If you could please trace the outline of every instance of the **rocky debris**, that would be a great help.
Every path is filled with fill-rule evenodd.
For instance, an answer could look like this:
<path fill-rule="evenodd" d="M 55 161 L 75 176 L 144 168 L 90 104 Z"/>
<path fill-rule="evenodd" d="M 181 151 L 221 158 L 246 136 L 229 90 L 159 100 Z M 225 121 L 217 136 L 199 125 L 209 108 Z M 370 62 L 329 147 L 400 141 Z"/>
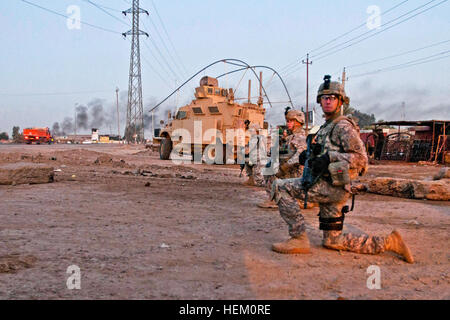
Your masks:
<path fill-rule="evenodd" d="M 446 201 L 450 200 L 450 179 L 445 179 L 437 181 L 423 181 L 406 179 L 378 177 L 370 181 L 368 185 L 368 192 L 399 197 L 413 199 L 443 200 Z"/>
<path fill-rule="evenodd" d="M 410 220 L 405 223 L 408 225 L 414 226 L 418 226 L 423 225 L 416 220 L 414 219 L 412 220 Z"/>
<path fill-rule="evenodd" d="M 20 162 L 16 163 L 0 165 L 0 185 L 7 185 L 30 184 L 34 184 L 49 183 L 54 181 L 54 168 L 43 164 L 27 163 Z"/>
<path fill-rule="evenodd" d="M 20 255 L 7 255 L 5 256 L 0 256 L 0 273 L 15 273 L 20 270 L 33 267 L 37 259 L 33 256 L 25 256 L 21 257 Z"/>
<path fill-rule="evenodd" d="M 439 172 L 433 177 L 433 180 L 450 179 L 450 168 L 446 167 L 442 168 L 441 168 Z"/>
<path fill-rule="evenodd" d="M 197 179 L 197 177 L 193 175 L 187 175 L 176 173 L 156 173 L 149 170 L 138 168 L 134 172 L 128 171 L 126 171 L 122 174 L 126 175 L 145 176 L 145 177 L 162 178 L 166 179 L 169 178 L 175 178 L 193 180 Z"/>
<path fill-rule="evenodd" d="M 148 148 L 146 144 L 146 148 L 147 149 L 143 150 L 133 153 L 133 155 L 150 155 L 154 152 L 151 150 L 151 146 L 149 147 Z"/>
<path fill-rule="evenodd" d="M 98 165 L 105 164 L 112 164 L 113 162 L 113 160 L 111 156 L 107 155 L 100 155 L 94 162 L 94 164 Z"/>
<path fill-rule="evenodd" d="M 113 161 L 112 163 L 113 167 L 124 168 L 128 168 L 133 167 L 128 164 L 128 162 L 127 164 L 125 160 L 121 159 L 118 161 Z"/>
<path fill-rule="evenodd" d="M 438 165 L 433 162 L 423 161 L 419 161 L 417 164 L 420 166 L 435 166 Z"/>
<path fill-rule="evenodd" d="M 182 179 L 185 179 L 194 180 L 198 178 L 192 175 L 188 175 L 176 174 L 175 177 Z"/>
<path fill-rule="evenodd" d="M 95 165 L 111 165 L 116 168 L 130 168 L 133 167 L 129 165 L 126 161 L 122 159 L 118 160 L 114 160 L 111 156 L 105 154 L 98 157 L 97 158 L 94 162 Z"/>

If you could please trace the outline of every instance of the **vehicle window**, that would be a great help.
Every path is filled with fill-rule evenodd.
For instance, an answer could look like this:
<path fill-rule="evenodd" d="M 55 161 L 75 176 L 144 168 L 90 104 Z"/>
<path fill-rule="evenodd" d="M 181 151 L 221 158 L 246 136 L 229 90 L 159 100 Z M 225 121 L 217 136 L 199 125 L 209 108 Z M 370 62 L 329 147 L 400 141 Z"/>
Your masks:
<path fill-rule="evenodd" d="M 219 110 L 217 106 L 212 106 L 208 107 L 209 111 L 211 114 L 215 114 L 219 113 Z"/>
<path fill-rule="evenodd" d="M 195 115 L 196 114 L 203 114 L 203 112 L 201 108 L 199 107 L 193 107 L 192 109 Z"/>
<path fill-rule="evenodd" d="M 177 119 L 181 120 L 186 118 L 187 114 L 186 111 L 178 111 L 177 116 L 176 114 L 176 119 Z"/>

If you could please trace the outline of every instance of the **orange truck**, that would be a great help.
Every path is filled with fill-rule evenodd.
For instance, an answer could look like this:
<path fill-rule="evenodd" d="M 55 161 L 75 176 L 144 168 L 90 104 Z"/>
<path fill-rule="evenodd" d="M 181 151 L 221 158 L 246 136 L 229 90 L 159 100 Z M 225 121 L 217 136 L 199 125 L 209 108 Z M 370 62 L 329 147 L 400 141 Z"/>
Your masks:
<path fill-rule="evenodd" d="M 45 143 L 46 143 L 50 144 L 54 142 L 54 140 L 52 136 L 48 127 L 44 128 L 28 128 L 23 130 L 23 135 L 25 143 L 30 144 L 32 144 L 32 142 L 36 142 L 36 144 Z"/>

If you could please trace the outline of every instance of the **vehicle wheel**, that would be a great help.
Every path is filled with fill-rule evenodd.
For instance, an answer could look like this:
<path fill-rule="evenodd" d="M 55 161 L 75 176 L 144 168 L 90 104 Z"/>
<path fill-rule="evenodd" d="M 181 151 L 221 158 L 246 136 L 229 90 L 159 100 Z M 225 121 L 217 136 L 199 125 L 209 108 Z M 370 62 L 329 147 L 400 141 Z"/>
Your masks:
<path fill-rule="evenodd" d="M 169 138 L 166 137 L 161 140 L 159 152 L 160 154 L 160 159 L 164 160 L 168 160 L 170 157 L 170 156 L 172 149 L 172 142 L 170 138 Z"/>

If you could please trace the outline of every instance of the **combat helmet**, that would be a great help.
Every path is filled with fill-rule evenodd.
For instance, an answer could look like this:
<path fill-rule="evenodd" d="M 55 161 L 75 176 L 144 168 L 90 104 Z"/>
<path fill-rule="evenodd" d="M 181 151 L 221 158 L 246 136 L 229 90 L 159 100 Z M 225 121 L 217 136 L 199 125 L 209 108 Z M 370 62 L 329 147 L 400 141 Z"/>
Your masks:
<path fill-rule="evenodd" d="M 299 110 L 289 110 L 285 115 L 286 120 L 295 120 L 302 124 L 306 123 L 305 122 L 305 117 L 304 113 Z"/>
<path fill-rule="evenodd" d="M 331 81 L 331 76 L 329 75 L 325 75 L 324 78 L 324 83 L 321 84 L 318 90 L 317 97 L 317 103 L 320 103 L 321 97 L 323 95 L 330 95 L 332 94 L 340 96 L 343 102 L 347 104 L 349 104 L 350 99 L 346 96 L 345 91 L 341 83 L 336 81 Z"/>

